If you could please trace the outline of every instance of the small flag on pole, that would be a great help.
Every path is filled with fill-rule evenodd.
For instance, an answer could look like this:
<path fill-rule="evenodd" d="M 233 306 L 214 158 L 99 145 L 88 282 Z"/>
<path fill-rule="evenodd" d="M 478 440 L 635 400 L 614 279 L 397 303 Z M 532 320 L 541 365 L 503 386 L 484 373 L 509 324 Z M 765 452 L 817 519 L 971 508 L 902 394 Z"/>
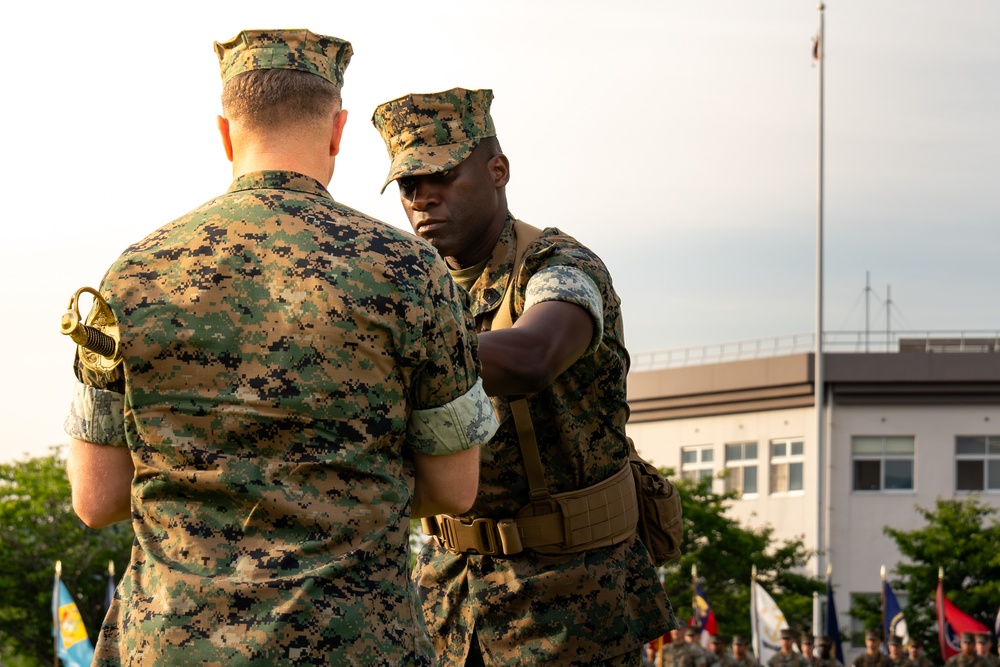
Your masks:
<path fill-rule="evenodd" d="M 53 632 L 56 652 L 64 667 L 87 667 L 92 663 L 94 650 L 78 609 L 69 591 L 61 579 L 61 561 L 57 561 L 54 584 L 52 610 L 54 627 Z"/>
<path fill-rule="evenodd" d="M 891 587 L 885 577 L 885 567 L 882 566 L 881 575 L 882 585 L 883 622 L 884 634 L 887 643 L 890 637 L 896 636 L 901 638 L 904 645 L 909 643 L 908 630 L 904 615 Z"/>
<path fill-rule="evenodd" d="M 943 568 L 939 568 L 939 579 L 936 596 L 936 607 L 941 654 L 944 661 L 960 652 L 960 636 L 962 632 L 971 632 L 975 633 L 988 632 L 988 628 L 984 625 L 961 611 L 947 599 L 943 587 Z"/>
<path fill-rule="evenodd" d="M 701 644 L 707 647 L 711 637 L 718 633 L 716 620 L 714 612 L 709 604 L 706 596 L 697 579 L 697 573 L 696 566 L 692 566 L 692 573 L 694 588 L 692 608 L 693 615 L 691 620 L 690 625 L 696 625 L 701 628 Z"/>
<path fill-rule="evenodd" d="M 756 568 L 753 567 L 753 581 L 751 591 L 751 617 L 752 639 L 753 646 L 758 662 L 763 665 L 767 664 L 774 655 L 780 651 L 780 630 L 789 627 L 784 615 L 772 598 L 756 580 Z"/>
<path fill-rule="evenodd" d="M 828 566 L 827 571 L 827 588 L 826 592 L 827 602 L 825 632 L 832 643 L 836 659 L 842 664 L 844 664 L 843 650 L 840 636 L 839 625 L 832 586 L 832 566 Z"/>

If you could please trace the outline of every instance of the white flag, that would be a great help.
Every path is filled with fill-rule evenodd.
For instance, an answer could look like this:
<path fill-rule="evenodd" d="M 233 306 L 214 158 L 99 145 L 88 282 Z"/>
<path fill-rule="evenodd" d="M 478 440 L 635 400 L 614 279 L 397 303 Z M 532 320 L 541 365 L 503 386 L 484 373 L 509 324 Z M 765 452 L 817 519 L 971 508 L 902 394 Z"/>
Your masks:
<path fill-rule="evenodd" d="M 757 660 L 762 665 L 766 665 L 772 656 L 780 651 L 780 630 L 789 627 L 783 613 L 768 593 L 754 580 L 752 590 L 751 613 L 752 641 Z"/>

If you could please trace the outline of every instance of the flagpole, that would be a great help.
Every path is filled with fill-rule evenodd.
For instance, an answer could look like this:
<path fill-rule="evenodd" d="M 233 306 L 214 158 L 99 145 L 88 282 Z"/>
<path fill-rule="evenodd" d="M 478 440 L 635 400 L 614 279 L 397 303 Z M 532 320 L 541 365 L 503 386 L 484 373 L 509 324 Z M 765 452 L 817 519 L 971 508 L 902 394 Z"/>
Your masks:
<path fill-rule="evenodd" d="M 753 649 L 756 657 L 759 662 L 761 659 L 761 642 L 759 624 L 759 611 L 756 602 L 756 582 L 757 570 L 755 565 L 752 565 L 752 572 L 751 599 L 751 605 L 752 619 L 754 623 L 752 639 Z"/>
<path fill-rule="evenodd" d="M 889 628 L 886 619 L 886 593 L 885 570 L 884 563 L 880 569 L 881 590 L 882 612 L 882 620 L 883 632 L 885 644 L 883 650 L 887 652 L 888 648 L 887 643 L 889 639 Z"/>
<path fill-rule="evenodd" d="M 938 584 L 936 594 L 936 611 L 939 639 L 939 645 L 942 661 L 947 661 L 946 638 L 946 625 L 943 600 L 944 595 L 943 586 L 943 567 L 939 567 L 938 578 Z"/>
<path fill-rule="evenodd" d="M 822 541 L 824 521 L 824 405 L 824 395 L 825 385 L 823 355 L 823 262 L 824 172 L 824 64 L 825 38 L 824 14 L 825 6 L 822 2 L 818 5 L 819 17 L 819 30 L 815 47 L 819 71 L 818 104 L 819 108 L 818 129 L 818 174 L 817 197 L 816 246 L 816 289 L 815 336 L 816 340 L 814 362 L 814 400 L 816 408 L 816 433 L 818 472 L 817 497 L 817 554 L 822 554 L 825 550 Z M 817 575 L 821 566 L 819 555 L 817 555 Z"/>
<path fill-rule="evenodd" d="M 61 631 L 59 620 L 61 567 L 61 561 L 57 560 L 55 568 L 54 605 L 53 615 L 54 633 L 54 642 L 53 646 L 54 652 L 54 667 L 59 667 L 58 649 Z"/>
<path fill-rule="evenodd" d="M 697 569 L 696 564 L 692 564 L 691 570 L 692 584 L 692 621 L 697 618 L 700 622 L 697 598 Z"/>

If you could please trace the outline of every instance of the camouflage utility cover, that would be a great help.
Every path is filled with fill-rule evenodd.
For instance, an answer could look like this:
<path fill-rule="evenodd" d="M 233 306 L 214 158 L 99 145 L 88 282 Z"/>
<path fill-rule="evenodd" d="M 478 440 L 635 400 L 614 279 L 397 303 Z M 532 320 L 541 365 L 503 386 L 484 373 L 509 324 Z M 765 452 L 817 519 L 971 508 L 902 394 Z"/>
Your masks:
<path fill-rule="evenodd" d="M 414 575 L 423 602 L 425 619 L 443 665 L 462 665 L 475 629 L 488 665 L 571 664 L 587 665 L 641 649 L 643 644 L 669 631 L 676 623 L 645 547 L 635 536 L 617 545 L 571 555 L 548 556 L 526 553 L 510 557 L 450 554 L 432 538 L 419 555 Z M 620 470 L 629 456 L 625 428 L 628 412 L 624 385 L 628 368 L 619 301 L 604 263 L 578 241 L 551 227 L 528 246 L 522 268 L 513 283 L 512 320 L 533 303 L 556 300 L 572 302 L 590 311 L 596 327 L 590 349 L 551 385 L 528 400 L 548 486 L 553 494 L 583 488 L 603 480 Z M 512 518 L 529 500 L 529 490 L 516 432 L 506 398 L 494 398 L 494 404 L 502 427 L 482 453 L 480 490 L 469 517 Z M 484 271 L 470 291 L 472 313 L 482 331 L 489 329 L 493 314 L 502 301 L 515 260 L 514 218 L 509 217 Z"/>
<path fill-rule="evenodd" d="M 79 372 L 86 384 L 124 390 L 124 433 L 136 470 L 131 492 L 136 544 L 97 645 L 98 665 L 427 665 L 434 658 L 408 577 L 409 509 L 414 488 L 412 453 L 445 454 L 489 440 L 496 420 L 479 381 L 475 346 L 461 298 L 444 264 L 428 244 L 340 204 L 315 180 L 292 172 L 268 171 L 238 177 L 228 192 L 162 228 L 128 249 L 108 271 L 101 290 L 120 322 L 125 375 L 108 383 Z"/>
<path fill-rule="evenodd" d="M 244 30 L 227 42 L 215 42 L 215 50 L 220 62 L 223 84 L 239 74 L 253 70 L 276 69 L 298 70 L 318 75 L 334 84 L 340 89 L 344 83 L 344 72 L 351 59 L 353 51 L 350 43 L 335 37 L 315 34 L 306 29 L 286 30 Z"/>
<path fill-rule="evenodd" d="M 373 113 L 372 121 L 385 143 L 391 162 L 389 174 L 382 188 L 382 192 L 394 180 L 408 176 L 425 175 L 445 171 L 461 163 L 483 138 L 496 136 L 496 132 L 490 111 L 493 94 L 490 89 L 474 90 L 455 88 L 444 92 L 407 95 L 380 105 Z"/>

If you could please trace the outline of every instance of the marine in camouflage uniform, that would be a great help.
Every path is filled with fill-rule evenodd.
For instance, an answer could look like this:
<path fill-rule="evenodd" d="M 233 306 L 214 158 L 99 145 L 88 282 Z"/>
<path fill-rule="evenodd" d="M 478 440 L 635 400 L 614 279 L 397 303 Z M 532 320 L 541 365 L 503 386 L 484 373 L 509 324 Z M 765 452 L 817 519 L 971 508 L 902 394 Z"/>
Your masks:
<path fill-rule="evenodd" d="M 814 667 L 843 667 L 842 663 L 833 655 L 833 642 L 828 636 L 824 635 L 817 638 L 816 642 L 816 646 L 819 652 L 818 657 L 814 658 L 813 663 Z"/>
<path fill-rule="evenodd" d="M 401 201 L 416 233 L 431 242 L 447 260 L 458 283 L 468 290 L 479 337 L 484 383 L 502 425 L 495 438 L 484 448 L 479 496 L 463 520 L 513 518 L 529 501 L 529 485 L 508 401 L 509 396 L 529 395 L 529 407 L 547 485 L 552 493 L 578 490 L 609 478 L 626 466 L 629 444 L 624 431 L 628 414 L 625 387 L 628 365 L 619 300 L 606 267 L 594 253 L 558 228 L 548 227 L 526 247 L 523 263 L 511 283 L 510 312 L 515 328 L 491 332 L 493 319 L 504 300 L 516 261 L 515 217 L 508 211 L 504 189 L 509 175 L 507 159 L 500 151 L 490 110 L 492 91 L 455 89 L 439 93 L 409 95 L 378 106 L 372 119 L 384 139 L 392 163 L 386 184 L 398 179 Z M 419 555 L 414 574 L 424 606 L 425 619 L 443 665 L 477 664 L 479 652 L 486 665 L 638 663 L 642 644 L 666 633 L 676 623 L 645 547 L 634 535 L 617 544 L 576 553 L 543 555 L 529 551 L 507 556 L 448 552 L 437 539 L 431 539 Z M 567 366 L 534 375 L 533 352 L 563 345 L 580 345 L 565 357 Z"/>
<path fill-rule="evenodd" d="M 773 655 L 767 663 L 770 667 L 810 667 L 810 661 L 806 657 L 799 653 L 794 651 L 794 642 L 795 636 L 793 631 L 789 628 L 785 628 L 780 631 L 781 646 L 781 650 Z"/>
<path fill-rule="evenodd" d="M 974 633 L 968 632 L 962 632 L 960 636 L 960 653 L 952 656 L 945 663 L 945 667 L 987 667 L 984 658 L 976 653 L 976 639 Z"/>
<path fill-rule="evenodd" d="M 66 428 L 77 446 L 127 446 L 135 472 L 131 487 L 131 515 L 136 535 L 131 560 L 100 633 L 95 665 L 431 665 L 434 657 L 408 576 L 408 537 L 411 503 L 421 502 L 421 455 L 460 455 L 489 440 L 498 425 L 483 387 L 462 296 L 431 245 L 334 201 L 319 178 L 330 179 L 335 152 L 328 139 L 318 150 L 329 170 L 317 176 L 282 170 L 239 172 L 229 190 L 129 247 L 106 273 L 101 291 L 119 321 L 124 362 L 108 377 L 78 367 L 78 390 Z M 348 42 L 303 31 L 246 31 L 217 48 L 225 83 L 247 72 L 272 82 L 257 70 L 293 70 L 291 80 L 326 87 L 318 76 L 334 85 L 321 131 L 339 123 L 339 88 L 352 51 Z M 230 150 L 241 151 L 233 129 Z"/>
<path fill-rule="evenodd" d="M 894 635 L 889 639 L 888 645 L 889 647 L 889 661 L 892 667 L 915 667 L 906 654 L 901 637 Z"/>
<path fill-rule="evenodd" d="M 908 651 L 908 656 L 911 662 L 918 667 L 935 667 L 934 663 L 929 659 L 923 651 L 923 645 L 922 641 L 915 637 L 911 637 L 907 647 Z"/>
<path fill-rule="evenodd" d="M 738 635 L 734 635 L 732 642 L 732 654 L 729 658 L 728 667 L 759 667 L 759 662 L 751 655 L 747 651 L 747 641 L 745 637 Z"/>
<path fill-rule="evenodd" d="M 686 641 L 686 633 L 674 630 L 674 641 L 664 646 L 661 653 L 661 667 L 706 667 L 708 658 L 705 651 L 699 645 Z"/>
<path fill-rule="evenodd" d="M 890 667 L 888 656 L 881 652 L 881 632 L 878 630 L 867 630 L 865 639 L 866 647 L 866 651 L 855 658 L 852 663 L 853 667 Z"/>
<path fill-rule="evenodd" d="M 993 652 L 993 638 L 991 633 L 986 632 L 984 633 L 976 633 L 975 637 L 976 641 L 976 652 L 978 656 L 982 658 L 988 667 L 1000 667 L 1000 656 Z"/>

